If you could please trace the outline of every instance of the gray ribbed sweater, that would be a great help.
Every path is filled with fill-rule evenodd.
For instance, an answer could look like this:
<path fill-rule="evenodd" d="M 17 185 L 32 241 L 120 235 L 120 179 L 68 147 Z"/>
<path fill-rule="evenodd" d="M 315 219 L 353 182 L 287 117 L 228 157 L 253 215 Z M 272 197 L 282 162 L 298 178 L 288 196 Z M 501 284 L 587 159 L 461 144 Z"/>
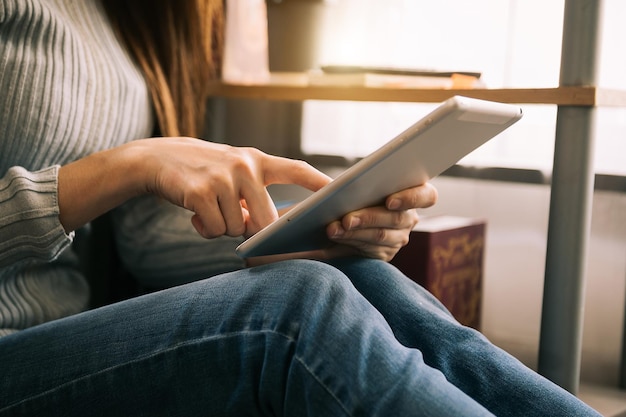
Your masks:
<path fill-rule="evenodd" d="M 78 260 L 71 248 L 74 235 L 67 236 L 59 222 L 56 190 L 58 166 L 97 151 L 150 135 L 154 123 L 147 86 L 140 72 L 114 35 L 98 0 L 0 0 L 0 163 L 0 335 L 79 312 L 88 306 L 88 286 L 78 267 Z M 146 197 L 130 202 L 116 211 L 117 240 L 130 270 L 147 285 L 159 286 L 182 282 L 242 266 L 231 250 L 238 239 L 203 240 L 195 233 L 189 221 L 189 213 L 165 203 L 157 204 L 152 198 Z"/>

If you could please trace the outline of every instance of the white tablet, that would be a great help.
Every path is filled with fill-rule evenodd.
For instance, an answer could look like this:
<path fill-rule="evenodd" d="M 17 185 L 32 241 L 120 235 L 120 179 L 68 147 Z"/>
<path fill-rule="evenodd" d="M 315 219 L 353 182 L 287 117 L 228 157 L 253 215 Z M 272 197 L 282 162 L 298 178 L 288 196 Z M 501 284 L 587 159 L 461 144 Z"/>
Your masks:
<path fill-rule="evenodd" d="M 351 211 L 383 204 L 387 196 L 398 191 L 423 184 L 455 164 L 466 155 L 509 127 L 521 118 L 523 112 L 519 106 L 456 96 L 445 101 L 433 111 L 378 149 L 348 169 L 327 185 L 311 195 L 275 221 L 242 243 L 236 250 L 238 256 L 247 257 L 305 251 L 323 248 L 331 244 L 326 235 L 326 226 L 333 221 L 339 219 Z"/>

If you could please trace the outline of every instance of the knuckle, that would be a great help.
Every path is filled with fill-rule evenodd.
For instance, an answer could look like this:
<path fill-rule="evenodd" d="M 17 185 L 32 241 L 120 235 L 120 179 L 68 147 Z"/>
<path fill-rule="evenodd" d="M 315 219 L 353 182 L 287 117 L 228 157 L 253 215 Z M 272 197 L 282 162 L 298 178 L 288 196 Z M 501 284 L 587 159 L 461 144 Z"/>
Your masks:
<path fill-rule="evenodd" d="M 245 232 L 245 226 L 243 223 L 237 225 L 233 227 L 228 227 L 228 228 L 225 232 L 225 234 L 231 237 L 237 237 L 242 236 Z"/>
<path fill-rule="evenodd" d="M 376 231 L 375 238 L 375 242 L 377 243 L 381 243 L 386 241 L 387 237 L 388 234 L 386 229 L 382 228 L 378 228 Z"/>
<path fill-rule="evenodd" d="M 432 205 L 436 204 L 436 203 L 438 200 L 438 192 L 437 188 L 431 185 L 430 184 L 431 196 L 431 201 Z"/>
<path fill-rule="evenodd" d="M 312 166 L 310 164 L 303 160 L 293 160 L 293 166 L 294 170 L 301 171 L 306 171 L 310 170 Z"/>
<path fill-rule="evenodd" d="M 395 251 L 387 248 L 379 248 L 379 249 L 369 254 L 369 257 L 381 260 L 387 262 L 389 262 L 393 257 L 395 253 Z"/>
<path fill-rule="evenodd" d="M 384 252 L 381 257 L 382 260 L 386 262 L 388 262 L 392 260 L 394 258 L 395 252 L 391 253 L 392 252 Z"/>
<path fill-rule="evenodd" d="M 232 167 L 233 171 L 241 175 L 251 175 L 253 171 L 253 162 L 254 158 L 248 153 L 234 151 L 229 153 L 228 157 L 230 166 Z"/>
<path fill-rule="evenodd" d="M 391 222 L 391 226 L 394 228 L 400 228 L 406 225 L 407 223 L 407 212 L 392 212 Z"/>
<path fill-rule="evenodd" d="M 438 195 L 438 191 L 434 186 L 428 183 L 424 187 L 424 194 L 421 199 L 422 206 L 425 208 L 432 206 L 437 203 Z"/>
<path fill-rule="evenodd" d="M 226 229 L 225 225 L 220 225 L 212 224 L 206 227 L 204 237 L 208 239 L 211 239 L 216 238 L 222 236 L 226 233 Z"/>
<path fill-rule="evenodd" d="M 363 210 L 365 211 L 360 212 L 358 216 L 361 222 L 360 227 L 364 227 L 375 226 L 377 223 L 377 214 L 373 211 L 367 210 Z"/>
<path fill-rule="evenodd" d="M 411 207 L 416 208 L 423 208 L 429 204 L 425 201 L 429 200 L 425 197 L 423 192 L 420 193 L 417 193 L 412 196 L 411 201 Z"/>
<path fill-rule="evenodd" d="M 234 147 L 229 146 L 224 149 L 222 154 L 220 155 L 225 165 L 228 169 L 220 171 L 226 171 L 243 175 L 253 172 L 256 158 L 254 148 Z"/>
<path fill-rule="evenodd" d="M 203 184 L 196 182 L 192 182 L 187 184 L 182 203 L 183 207 L 189 210 L 195 211 L 198 206 L 200 206 L 207 197 L 207 193 L 205 188 L 204 188 Z"/>
<path fill-rule="evenodd" d="M 419 220 L 419 216 L 417 212 L 417 210 L 412 210 L 410 211 L 411 215 L 410 224 L 410 228 L 412 229 L 418 224 Z"/>

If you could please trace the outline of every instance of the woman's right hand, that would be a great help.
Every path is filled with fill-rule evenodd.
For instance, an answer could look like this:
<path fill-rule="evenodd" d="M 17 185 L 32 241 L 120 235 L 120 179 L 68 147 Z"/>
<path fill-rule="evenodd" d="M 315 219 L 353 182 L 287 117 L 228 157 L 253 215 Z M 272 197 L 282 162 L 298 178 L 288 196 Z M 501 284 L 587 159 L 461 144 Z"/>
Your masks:
<path fill-rule="evenodd" d="M 276 219 L 278 215 L 266 188 L 269 184 L 296 184 L 315 191 L 329 182 L 330 178 L 305 162 L 269 155 L 253 148 L 240 148 L 189 138 L 153 138 L 130 142 L 122 146 L 94 154 L 62 167 L 59 172 L 59 197 L 60 219 L 67 232 L 73 230 L 134 196 L 146 193 L 152 193 L 193 212 L 192 223 L 201 235 L 208 238 L 224 235 L 237 236 L 250 236 Z"/>

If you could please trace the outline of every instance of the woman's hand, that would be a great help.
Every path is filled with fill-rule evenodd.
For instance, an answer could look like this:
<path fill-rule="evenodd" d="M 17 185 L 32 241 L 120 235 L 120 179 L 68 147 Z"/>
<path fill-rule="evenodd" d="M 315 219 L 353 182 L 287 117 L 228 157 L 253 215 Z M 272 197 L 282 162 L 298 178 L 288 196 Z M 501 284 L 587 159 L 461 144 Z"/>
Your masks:
<path fill-rule="evenodd" d="M 59 171 L 59 218 L 67 231 L 73 230 L 136 195 L 151 193 L 193 212 L 192 223 L 198 232 L 205 237 L 252 235 L 276 219 L 278 215 L 266 188 L 270 184 L 296 184 L 315 191 L 328 183 L 330 178 L 304 162 L 269 155 L 252 148 L 239 148 L 188 138 L 155 138 L 134 141 L 119 147 L 94 154 L 62 167 Z M 340 220 L 327 226 L 328 237 L 337 244 L 324 250 L 302 254 L 293 254 L 249 260 L 251 264 L 292 257 L 310 257 L 323 259 L 355 254 L 389 261 L 408 240 L 409 233 L 419 219 L 414 209 L 428 207 L 435 203 L 437 196 L 435 188 L 427 184 L 390 195 L 383 206 L 367 208 L 347 214 Z"/>
<path fill-rule="evenodd" d="M 153 167 L 148 170 L 147 191 L 193 212 L 192 222 L 197 231 L 206 238 L 218 237 L 225 234 L 231 236 L 250 236 L 278 218 L 278 214 L 266 187 L 271 184 L 296 184 L 315 191 L 329 182 L 330 178 L 305 162 L 269 155 L 253 148 L 242 148 L 185 138 L 177 138 L 161 143 L 158 139 L 146 144 L 142 153 L 151 156 Z"/>
<path fill-rule="evenodd" d="M 409 234 L 418 221 L 416 209 L 429 207 L 436 203 L 438 194 L 436 188 L 427 182 L 420 186 L 407 189 L 391 195 L 385 200 L 385 206 L 371 207 L 349 213 L 340 220 L 329 224 L 327 228 L 327 234 L 330 240 L 337 243 L 329 248 L 321 250 L 288 254 L 265 256 L 248 259 L 248 265 L 252 266 L 292 258 L 328 259 L 344 256 L 356 255 L 388 261 L 392 259 L 399 250 L 408 243 Z"/>
<path fill-rule="evenodd" d="M 304 162 L 269 155 L 252 148 L 239 148 L 188 138 L 155 138 L 134 141 L 113 149 L 96 153 L 62 167 L 59 171 L 59 217 L 66 231 L 73 230 L 129 199 L 140 194 L 151 193 L 193 212 L 192 222 L 197 231 L 204 237 L 251 235 L 276 219 L 278 215 L 266 188 L 269 184 L 281 183 L 296 184 L 315 191 L 330 181 L 329 177 Z"/>
<path fill-rule="evenodd" d="M 418 222 L 418 215 L 416 209 L 429 207 L 436 203 L 437 197 L 437 190 L 429 183 L 390 195 L 386 200 L 385 206 L 373 207 L 364 209 L 349 213 L 340 220 L 332 223 L 327 228 L 327 234 L 329 238 L 340 246 L 340 248 L 330 248 L 330 255 L 334 249 L 367 257 L 381 259 L 387 261 L 391 260 L 400 249 L 408 243 L 410 232 Z"/>

